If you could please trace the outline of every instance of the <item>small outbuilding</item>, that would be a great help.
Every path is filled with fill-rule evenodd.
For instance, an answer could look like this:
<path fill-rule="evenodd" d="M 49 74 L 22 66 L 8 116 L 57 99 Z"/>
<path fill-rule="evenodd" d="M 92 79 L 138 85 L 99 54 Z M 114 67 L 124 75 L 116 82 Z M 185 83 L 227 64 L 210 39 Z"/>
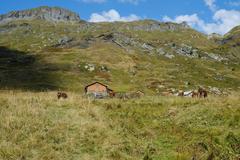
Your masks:
<path fill-rule="evenodd" d="M 114 91 L 108 87 L 109 86 L 103 84 L 99 82 L 95 82 L 91 84 L 90 84 L 85 87 L 85 92 L 87 95 L 91 95 L 95 97 L 96 98 L 114 97 L 115 95 Z"/>

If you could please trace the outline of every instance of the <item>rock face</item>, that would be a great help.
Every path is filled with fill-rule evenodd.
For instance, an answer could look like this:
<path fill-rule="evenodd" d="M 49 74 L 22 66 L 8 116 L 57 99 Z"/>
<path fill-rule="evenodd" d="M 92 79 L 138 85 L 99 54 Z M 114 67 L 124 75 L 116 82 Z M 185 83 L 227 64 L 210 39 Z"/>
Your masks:
<path fill-rule="evenodd" d="M 0 15 L 0 23 L 6 22 L 14 20 L 19 20 L 24 19 L 22 20 L 35 19 L 41 19 L 51 21 L 65 21 L 69 22 L 72 21 L 72 22 L 76 21 L 80 21 L 80 19 L 79 15 L 75 13 L 65 9 L 56 7 L 40 7 L 38 8 L 20 11 L 16 11 L 10 12 L 6 14 L 2 15 Z"/>
<path fill-rule="evenodd" d="M 152 20 L 144 20 L 143 19 L 142 24 L 139 24 L 131 26 L 127 26 L 126 28 L 127 30 L 144 31 L 162 31 L 160 32 L 169 31 L 177 31 L 185 29 L 189 29 L 190 28 L 185 22 L 178 24 L 169 22 L 165 22 L 165 23 Z"/>
<path fill-rule="evenodd" d="M 213 34 L 208 35 L 208 39 L 218 39 L 223 38 L 223 36 L 219 34 L 215 33 L 211 33 Z"/>
<path fill-rule="evenodd" d="M 189 46 L 185 44 L 181 44 L 181 48 L 180 46 L 176 51 L 176 53 L 180 54 L 181 55 L 192 57 L 198 57 L 198 52 L 197 54 L 198 50 L 192 48 L 194 47 L 190 46 Z"/>

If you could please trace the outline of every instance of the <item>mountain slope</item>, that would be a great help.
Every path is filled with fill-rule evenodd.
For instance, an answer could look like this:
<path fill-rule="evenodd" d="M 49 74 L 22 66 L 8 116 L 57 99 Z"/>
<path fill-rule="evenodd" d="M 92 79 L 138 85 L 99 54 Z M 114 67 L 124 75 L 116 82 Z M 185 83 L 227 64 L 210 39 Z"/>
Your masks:
<path fill-rule="evenodd" d="M 222 41 L 223 46 L 227 49 L 230 54 L 237 59 L 239 59 L 240 57 L 240 52 L 239 54 L 240 48 L 240 26 L 236 26 L 238 27 L 233 28 L 230 32 L 225 35 Z"/>
<path fill-rule="evenodd" d="M 4 67 L 9 66 L 13 69 L 6 71 L 1 71 L 1 77 L 6 80 L 1 82 L 2 88 L 6 87 L 14 88 L 56 89 L 60 88 L 82 92 L 85 85 L 94 81 L 100 81 L 109 85 L 117 91 L 127 92 L 137 90 L 142 90 L 150 94 L 157 94 L 170 89 L 174 90 L 183 89 L 195 89 L 200 85 L 210 89 L 216 87 L 230 90 L 231 88 L 238 89 L 240 80 L 239 64 L 232 61 L 228 55 L 228 53 L 221 50 L 221 45 L 210 39 L 205 35 L 194 30 L 185 24 L 163 23 L 151 20 L 147 20 L 132 22 L 98 23 L 90 23 L 82 21 L 78 21 L 75 23 L 57 23 L 42 19 L 34 19 L 28 20 L 20 18 L 5 22 L 0 25 L 0 36 L 5 38 L 0 38 L 0 45 L 10 50 L 21 51 L 16 55 L 26 55 L 34 57 L 35 61 L 28 67 L 22 62 L 23 69 L 16 64 L 19 60 L 15 57 L 15 62 L 9 63 L 5 62 L 6 56 L 0 59 L 6 63 Z M 39 73 L 33 76 L 27 73 Z M 29 79 L 21 75 L 29 75 Z M 13 57 L 7 57 L 9 60 Z M 5 49 L 1 53 L 6 52 Z M 38 78 L 42 76 L 46 78 Z"/>

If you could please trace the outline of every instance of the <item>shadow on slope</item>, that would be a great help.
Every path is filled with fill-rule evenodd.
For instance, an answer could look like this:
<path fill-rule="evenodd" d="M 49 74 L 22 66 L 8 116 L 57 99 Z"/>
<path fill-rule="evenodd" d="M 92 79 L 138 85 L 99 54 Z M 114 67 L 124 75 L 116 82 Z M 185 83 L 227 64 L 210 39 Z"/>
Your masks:
<path fill-rule="evenodd" d="M 52 90 L 57 88 L 58 87 L 54 86 L 54 82 L 49 75 L 45 72 L 41 71 L 41 68 L 47 64 L 38 63 L 37 61 L 37 57 L 28 54 L 24 52 L 19 51 L 10 49 L 2 46 L 0 46 L 0 89 L 16 89 L 31 90 L 35 91 Z"/>

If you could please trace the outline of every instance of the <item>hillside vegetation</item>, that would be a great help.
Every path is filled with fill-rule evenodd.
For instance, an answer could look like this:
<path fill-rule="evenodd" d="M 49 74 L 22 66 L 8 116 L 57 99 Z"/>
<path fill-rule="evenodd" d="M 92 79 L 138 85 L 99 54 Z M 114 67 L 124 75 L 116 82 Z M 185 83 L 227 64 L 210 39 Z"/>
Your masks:
<path fill-rule="evenodd" d="M 16 11 L 0 16 L 0 160 L 77 160 L 81 159 L 86 160 L 101 159 L 126 160 L 236 160 L 240 160 L 240 56 L 239 39 L 240 31 L 238 26 L 222 37 L 216 34 L 209 36 L 192 29 L 186 24 L 165 23 L 152 20 L 144 20 L 132 22 L 95 23 L 84 22 L 76 13 L 60 8 L 41 7 L 24 11 Z M 85 85 L 98 81 L 107 85 L 116 92 L 125 95 L 141 93 L 142 98 L 122 100 L 117 98 L 96 100 L 88 98 L 83 94 Z M 171 93 L 176 93 L 180 90 L 191 91 L 200 87 L 206 88 L 210 96 L 204 99 L 169 96 L 161 96 Z M 58 90 L 68 93 L 68 99 L 58 100 L 56 96 Z"/>
<path fill-rule="evenodd" d="M 100 81 L 109 85 L 115 90 L 121 92 L 127 92 L 133 90 L 141 90 L 150 94 L 157 94 L 172 88 L 177 90 L 182 89 L 186 90 L 196 89 L 199 85 L 209 89 L 217 87 L 223 90 L 238 90 L 240 82 L 239 58 L 233 58 L 226 52 L 216 49 L 220 45 L 209 38 L 205 35 L 194 30 L 183 24 L 165 23 L 161 23 L 149 20 L 125 23 L 120 22 L 112 23 L 101 23 L 95 24 L 84 22 L 67 23 L 61 22 L 57 23 L 41 20 L 16 20 L 0 25 L 0 45 L 1 45 L 0 52 L 3 54 L 0 59 L 1 63 L 1 68 L 0 77 L 4 77 L 0 83 L 2 88 L 40 90 L 59 89 L 82 92 L 85 85 L 95 81 Z"/>
<path fill-rule="evenodd" d="M 66 100 L 58 101 L 54 92 L 42 93 L 38 93 L 17 91 L 2 91 L 0 94 L 0 133 L 0 159 L 12 160 L 21 159 L 34 159 L 39 160 L 54 159 L 58 160 L 71 159 L 134 159 L 138 160 L 159 159 L 183 160 L 196 159 L 227 159 L 236 160 L 240 158 L 240 136 L 239 124 L 240 118 L 239 94 L 233 94 L 227 97 L 210 97 L 207 99 L 198 99 L 171 97 L 148 97 L 125 101 L 114 99 L 96 101 L 85 98 L 78 94 L 73 93 L 69 93 L 70 98 Z"/>

